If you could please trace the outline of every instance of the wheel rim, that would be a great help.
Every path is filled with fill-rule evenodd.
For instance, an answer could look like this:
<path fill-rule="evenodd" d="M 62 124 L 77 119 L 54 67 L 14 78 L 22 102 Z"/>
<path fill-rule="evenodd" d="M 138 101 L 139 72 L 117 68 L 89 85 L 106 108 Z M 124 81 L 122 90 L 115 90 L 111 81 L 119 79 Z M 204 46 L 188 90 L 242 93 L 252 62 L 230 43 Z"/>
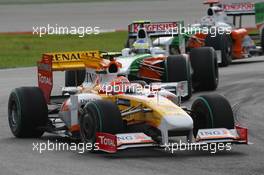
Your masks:
<path fill-rule="evenodd" d="M 211 128 L 210 127 L 207 122 L 208 122 L 209 114 L 208 109 L 205 107 L 204 106 L 202 101 L 200 99 L 198 103 L 197 101 L 196 103 L 192 108 L 193 111 L 195 111 L 195 118 L 193 118 L 194 122 L 194 127 L 193 132 L 194 130 L 194 135 L 196 138 L 199 129 L 207 128 Z"/>
<path fill-rule="evenodd" d="M 16 131 L 18 127 L 19 118 L 18 115 L 17 107 L 15 103 L 13 103 L 10 111 L 9 120 L 10 126 L 13 131 Z"/>
<path fill-rule="evenodd" d="M 215 66 L 215 82 L 216 80 L 215 84 L 216 82 L 216 88 L 219 82 L 219 78 L 218 65 L 217 61 L 216 59 Z"/>
<path fill-rule="evenodd" d="M 227 59 L 228 63 L 231 63 L 232 57 L 231 59 L 232 53 L 231 54 L 232 51 L 230 43 L 227 48 Z"/>
<path fill-rule="evenodd" d="M 90 143 L 95 139 L 94 135 L 95 137 L 95 128 L 94 121 L 92 119 L 91 115 L 89 115 L 88 113 L 84 115 L 82 121 L 81 119 L 80 128 L 82 140 L 86 143 Z"/>

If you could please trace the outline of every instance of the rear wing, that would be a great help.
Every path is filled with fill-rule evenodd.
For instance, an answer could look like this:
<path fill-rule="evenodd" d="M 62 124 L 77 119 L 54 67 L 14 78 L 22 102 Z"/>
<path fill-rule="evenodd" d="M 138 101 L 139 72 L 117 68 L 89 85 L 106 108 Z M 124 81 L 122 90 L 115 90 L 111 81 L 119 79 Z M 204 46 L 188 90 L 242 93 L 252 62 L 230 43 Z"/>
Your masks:
<path fill-rule="evenodd" d="M 211 7 L 215 4 L 219 4 L 219 0 L 207 0 L 202 3 L 208 5 Z"/>
<path fill-rule="evenodd" d="M 137 37 L 137 33 L 140 27 L 144 27 L 146 31 L 150 37 L 153 36 L 159 37 L 164 36 L 171 36 L 173 31 L 174 35 L 178 33 L 178 29 L 179 27 L 184 25 L 184 23 L 183 21 L 167 22 L 159 22 L 141 21 L 137 21 L 128 25 L 128 31 L 129 37 Z"/>
<path fill-rule="evenodd" d="M 225 13 L 229 16 L 235 16 L 250 15 L 254 15 L 255 13 L 255 4 L 254 2 L 244 1 L 233 1 L 235 2 L 230 2 L 226 3 L 224 2 L 220 4 L 222 7 Z"/>
<path fill-rule="evenodd" d="M 111 61 L 108 59 L 104 59 L 107 58 L 112 57 L 118 54 L 117 52 L 109 53 L 97 51 L 83 51 L 79 52 L 65 52 L 51 53 L 47 53 L 43 54 L 41 60 L 37 62 L 38 76 L 38 85 L 39 87 L 43 92 L 47 103 L 51 102 L 50 101 L 50 97 L 53 86 L 53 72 L 56 71 L 60 71 L 79 70 L 87 68 L 94 71 L 106 69 Z"/>

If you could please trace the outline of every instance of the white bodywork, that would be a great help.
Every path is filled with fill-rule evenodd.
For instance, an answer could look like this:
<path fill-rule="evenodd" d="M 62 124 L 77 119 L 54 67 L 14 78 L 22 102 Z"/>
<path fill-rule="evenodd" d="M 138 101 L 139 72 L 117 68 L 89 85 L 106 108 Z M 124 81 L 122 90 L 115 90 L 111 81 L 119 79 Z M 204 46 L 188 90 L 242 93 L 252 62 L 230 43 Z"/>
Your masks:
<path fill-rule="evenodd" d="M 70 128 L 75 125 L 78 124 L 78 112 L 80 107 L 84 105 L 88 102 L 91 101 L 103 99 L 98 95 L 90 93 L 80 93 L 82 94 L 71 95 L 71 97 L 64 102 L 59 113 L 59 117 L 63 120 L 67 127 Z"/>
<path fill-rule="evenodd" d="M 200 21 L 196 23 L 191 25 L 191 27 L 196 28 L 210 27 L 221 28 L 221 30 L 225 31 L 226 32 L 231 33 L 232 29 L 234 27 L 223 10 L 222 8 L 215 6 L 209 8 L 213 13 L 211 16 L 207 15 L 203 17 L 202 17 Z"/>
<path fill-rule="evenodd" d="M 149 88 L 145 88 L 140 92 L 135 92 L 131 94 L 123 94 L 126 96 L 130 96 L 135 99 L 139 101 L 149 101 L 150 105 L 155 106 L 161 106 L 166 105 L 173 106 L 172 108 L 177 107 L 174 105 L 180 106 L 181 101 L 180 96 L 184 97 L 184 96 L 188 95 L 187 85 L 186 81 L 175 83 L 153 83 Z M 86 105 L 88 102 L 103 99 L 100 95 L 92 93 L 78 93 L 75 95 L 71 95 L 70 98 L 65 101 L 62 105 L 59 113 L 59 117 L 63 120 L 67 127 L 70 128 L 78 124 L 79 110 L 82 106 Z M 183 110 L 179 106 L 177 108 L 180 112 L 173 116 L 164 116 L 159 127 L 164 136 L 164 144 L 168 139 L 167 135 L 169 130 L 179 131 L 186 130 L 192 131 L 193 126 L 193 122 L 191 117 Z M 174 87 L 176 91 L 176 95 L 167 90 Z M 131 87 L 139 84 L 135 83 L 131 83 Z M 154 95 L 154 97 L 150 98 L 149 95 Z M 75 88 L 73 87 L 72 86 L 71 90 Z"/>

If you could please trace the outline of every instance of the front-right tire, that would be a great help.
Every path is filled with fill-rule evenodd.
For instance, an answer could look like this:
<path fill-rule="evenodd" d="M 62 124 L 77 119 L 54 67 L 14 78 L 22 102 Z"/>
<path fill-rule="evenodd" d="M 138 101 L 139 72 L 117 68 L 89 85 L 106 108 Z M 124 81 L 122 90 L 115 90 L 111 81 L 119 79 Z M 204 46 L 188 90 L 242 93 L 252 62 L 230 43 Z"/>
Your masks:
<path fill-rule="evenodd" d="M 193 133 L 194 131 L 194 133 L 195 138 L 199 129 L 214 128 L 219 128 L 234 129 L 234 118 L 232 109 L 228 101 L 222 96 L 218 94 L 212 94 L 208 95 L 203 95 L 198 97 L 193 103 L 191 108 L 194 126 Z"/>
<path fill-rule="evenodd" d="M 122 120 L 120 111 L 116 104 L 111 101 L 105 100 L 95 100 L 97 101 L 92 101 L 87 103 L 84 108 L 79 120 L 81 138 L 83 142 L 92 145 L 92 149 L 89 151 L 93 152 L 95 148 L 96 138 L 96 133 L 98 132 L 102 132 L 106 133 L 113 134 L 121 133 L 123 130 L 123 120 Z"/>

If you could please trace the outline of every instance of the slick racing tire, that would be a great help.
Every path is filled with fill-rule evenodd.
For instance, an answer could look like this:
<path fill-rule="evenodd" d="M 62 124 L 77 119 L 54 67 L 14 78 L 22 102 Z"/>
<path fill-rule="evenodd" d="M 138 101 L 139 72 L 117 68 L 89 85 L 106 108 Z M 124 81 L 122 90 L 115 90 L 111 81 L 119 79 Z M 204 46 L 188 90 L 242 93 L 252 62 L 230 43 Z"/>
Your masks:
<path fill-rule="evenodd" d="M 209 47 L 203 47 L 199 48 L 195 48 L 191 50 L 190 55 L 191 65 L 193 70 L 192 79 L 192 85 L 194 90 L 197 91 L 201 91 L 214 90 L 217 88 L 219 79 L 218 68 L 216 54 L 213 48 Z"/>
<path fill-rule="evenodd" d="M 17 88 L 12 91 L 9 97 L 8 106 L 8 116 L 9 126 L 14 136 L 21 138 L 35 138 L 43 136 L 44 131 L 39 128 L 47 125 L 48 119 L 48 110 L 46 102 L 42 92 L 38 87 L 20 87 L 22 88 Z"/>
<path fill-rule="evenodd" d="M 83 111 L 81 115 L 80 116 L 79 125 L 80 123 L 80 133 L 82 141 L 86 144 L 87 143 L 91 144 L 92 146 L 91 152 L 94 152 L 96 139 L 96 132 L 103 132 L 112 134 L 121 133 L 123 130 L 123 122 L 121 116 L 120 110 L 118 109 L 117 105 L 110 101 L 104 100 L 95 100 L 97 101 L 92 101 L 87 103 L 83 109 Z"/>
<path fill-rule="evenodd" d="M 75 86 L 79 86 L 83 83 L 85 79 L 85 75 L 86 71 L 84 70 L 76 70 L 72 71 L 66 71 L 65 74 L 65 85 L 66 87 Z"/>
<path fill-rule="evenodd" d="M 200 96 L 194 101 L 191 108 L 194 125 L 194 129 L 193 130 L 195 138 L 197 134 L 197 133 L 199 129 L 212 128 L 220 128 L 233 129 L 234 127 L 234 119 L 232 109 L 229 103 L 223 96 L 216 94 L 209 94 L 211 95 L 206 95 Z"/>
<path fill-rule="evenodd" d="M 182 98 L 183 100 L 187 100 L 191 98 L 192 94 L 192 86 L 190 62 L 189 59 L 182 55 L 177 55 L 175 56 L 168 56 L 164 63 L 165 71 L 165 82 L 174 82 L 187 81 L 188 85 L 188 94 L 187 96 Z"/>
<path fill-rule="evenodd" d="M 216 50 L 220 50 L 221 52 L 222 62 L 218 65 L 224 67 L 225 67 L 232 63 L 232 41 L 229 35 L 225 34 L 220 35 L 220 34 L 215 35 L 217 36 L 208 35 L 205 40 L 205 46 L 209 47 L 213 47 Z"/>

